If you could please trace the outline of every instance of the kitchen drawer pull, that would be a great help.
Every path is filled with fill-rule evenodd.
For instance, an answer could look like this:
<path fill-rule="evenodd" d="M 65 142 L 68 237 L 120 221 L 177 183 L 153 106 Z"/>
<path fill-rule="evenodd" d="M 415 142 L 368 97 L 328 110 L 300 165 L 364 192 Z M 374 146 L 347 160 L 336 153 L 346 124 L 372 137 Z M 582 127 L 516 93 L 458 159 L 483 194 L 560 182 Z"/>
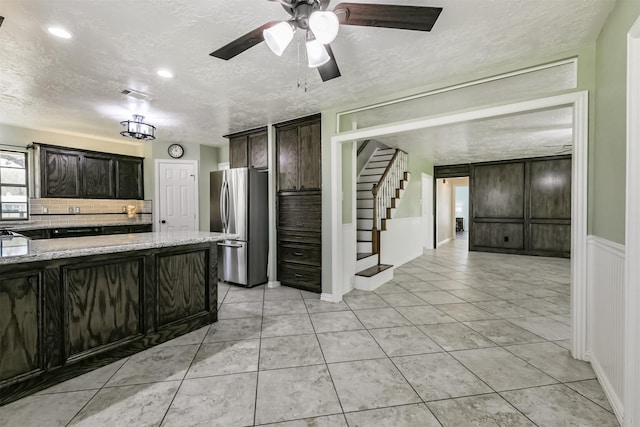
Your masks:
<path fill-rule="evenodd" d="M 293 254 L 296 256 L 303 256 L 303 252 L 300 252 L 298 251 Z"/>
<path fill-rule="evenodd" d="M 218 243 L 218 246 L 234 248 L 242 248 L 242 245 L 234 244 L 230 244 Z"/>
<path fill-rule="evenodd" d="M 303 274 L 295 273 L 295 277 L 297 278 L 301 278 L 305 276 Z"/>

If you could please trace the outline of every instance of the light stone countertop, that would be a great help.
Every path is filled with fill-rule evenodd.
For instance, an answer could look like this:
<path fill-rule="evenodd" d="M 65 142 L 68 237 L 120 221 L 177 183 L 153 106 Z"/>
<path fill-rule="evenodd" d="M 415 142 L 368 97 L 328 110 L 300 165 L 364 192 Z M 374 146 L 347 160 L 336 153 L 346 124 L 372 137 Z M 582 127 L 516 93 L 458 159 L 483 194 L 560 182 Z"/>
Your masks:
<path fill-rule="evenodd" d="M 31 240 L 20 237 L 0 240 L 0 266 L 4 265 L 93 255 L 168 247 L 211 242 L 237 238 L 236 234 L 230 234 L 194 231 L 177 231 L 173 232 L 158 232 L 63 238 L 55 239 Z"/>

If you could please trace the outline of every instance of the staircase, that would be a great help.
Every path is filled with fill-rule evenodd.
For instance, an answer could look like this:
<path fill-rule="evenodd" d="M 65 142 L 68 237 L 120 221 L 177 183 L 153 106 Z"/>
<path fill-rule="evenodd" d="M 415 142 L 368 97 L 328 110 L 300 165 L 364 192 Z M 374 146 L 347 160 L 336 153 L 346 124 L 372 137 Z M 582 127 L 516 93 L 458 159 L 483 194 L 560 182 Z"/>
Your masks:
<path fill-rule="evenodd" d="M 407 170 L 407 153 L 401 150 L 389 148 L 378 148 L 373 153 L 357 179 L 357 258 L 355 288 L 363 290 L 372 290 L 393 278 L 393 265 L 380 264 L 380 232 L 386 230 L 387 222 L 394 216 L 400 200 L 410 178 L 410 174 Z"/>

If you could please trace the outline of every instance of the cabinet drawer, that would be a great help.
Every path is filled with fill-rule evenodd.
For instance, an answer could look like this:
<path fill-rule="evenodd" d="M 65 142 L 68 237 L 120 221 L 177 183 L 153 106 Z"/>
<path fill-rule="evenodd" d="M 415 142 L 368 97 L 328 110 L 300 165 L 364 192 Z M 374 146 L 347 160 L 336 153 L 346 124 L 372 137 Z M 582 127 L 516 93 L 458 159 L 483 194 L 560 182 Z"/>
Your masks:
<path fill-rule="evenodd" d="M 103 232 L 101 233 L 107 235 L 116 234 L 126 234 L 129 232 L 129 228 L 126 224 L 121 226 L 109 226 L 103 227 Z"/>
<path fill-rule="evenodd" d="M 289 262 L 312 265 L 317 266 L 321 266 L 321 247 L 314 245 L 312 246 L 298 245 L 280 244 L 278 250 L 280 256 L 280 260 L 284 262 Z"/>
<path fill-rule="evenodd" d="M 300 231 L 282 230 L 278 230 L 278 238 L 279 242 L 292 242 L 310 244 L 314 244 L 321 245 L 321 232 L 306 232 Z"/>
<path fill-rule="evenodd" d="M 280 265 L 280 273 L 279 277 L 280 281 L 283 285 L 291 286 L 317 292 L 321 292 L 321 269 L 318 267 L 306 266 L 282 262 Z"/>
<path fill-rule="evenodd" d="M 318 213 L 282 214 L 282 212 L 279 216 L 278 226 L 281 228 L 300 230 L 312 230 L 321 231 L 321 219 Z"/>
<path fill-rule="evenodd" d="M 278 199 L 280 211 L 288 213 L 313 211 L 320 213 L 322 208 L 321 193 L 313 191 L 315 192 L 293 193 L 281 194 Z"/>

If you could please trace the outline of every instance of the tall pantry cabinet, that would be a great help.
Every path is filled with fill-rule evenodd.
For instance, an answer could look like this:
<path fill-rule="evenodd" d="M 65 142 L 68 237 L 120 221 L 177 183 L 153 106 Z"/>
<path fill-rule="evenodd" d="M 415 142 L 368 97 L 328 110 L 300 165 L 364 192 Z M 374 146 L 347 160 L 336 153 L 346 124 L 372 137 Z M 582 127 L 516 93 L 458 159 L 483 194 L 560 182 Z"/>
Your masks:
<path fill-rule="evenodd" d="M 282 285 L 319 293 L 321 293 L 321 133 L 320 114 L 276 125 L 276 150 L 278 241 L 278 277 Z"/>

